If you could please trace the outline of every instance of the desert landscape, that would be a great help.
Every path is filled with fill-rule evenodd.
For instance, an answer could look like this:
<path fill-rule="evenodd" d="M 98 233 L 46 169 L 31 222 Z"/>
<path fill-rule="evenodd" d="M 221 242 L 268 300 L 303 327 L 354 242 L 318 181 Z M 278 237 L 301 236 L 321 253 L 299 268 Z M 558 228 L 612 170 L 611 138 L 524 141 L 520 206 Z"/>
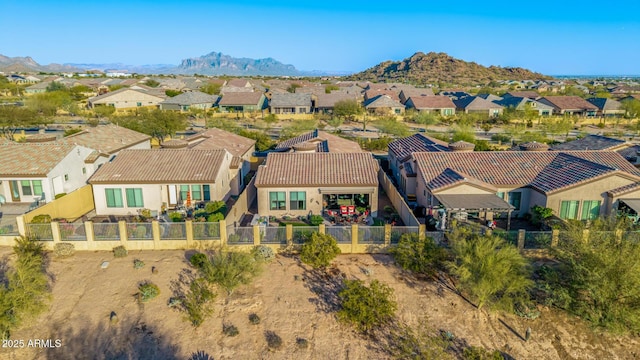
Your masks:
<path fill-rule="evenodd" d="M 50 309 L 12 334 L 12 339 L 43 339 L 60 340 L 62 346 L 55 348 L 36 348 L 0 349 L 0 357 L 8 359 L 185 359 L 199 353 L 199 358 L 220 359 L 373 359 L 389 358 L 381 345 L 368 339 L 336 320 L 336 288 L 343 278 L 365 280 L 376 279 L 393 287 L 398 306 L 397 318 L 401 322 L 415 328 L 425 321 L 434 332 L 449 332 L 455 339 L 453 343 L 462 346 L 478 346 L 499 350 L 515 359 L 638 359 L 640 344 L 636 338 L 606 335 L 590 328 L 580 319 L 543 307 L 539 319 L 528 320 L 509 315 L 479 310 L 442 284 L 418 280 L 397 268 L 389 255 L 341 255 L 335 261 L 335 267 L 327 273 L 310 271 L 294 257 L 278 255 L 252 284 L 241 287 L 229 296 L 223 291 L 218 291 L 214 315 L 196 329 L 184 318 L 184 314 L 168 307 L 168 301 L 180 285 L 181 277 L 193 270 L 188 261 L 192 251 L 148 251 L 130 252 L 127 258 L 114 258 L 112 252 L 78 252 L 72 257 L 61 259 L 50 257 L 48 268 L 52 290 Z M 142 306 L 136 299 L 137 285 L 149 279 L 159 286 L 162 294 Z M 270 350 L 264 337 L 270 331 L 282 337 L 283 345 L 278 351 Z M 232 338 L 222 333 L 223 324 L 234 324 L 240 333 Z M 0 256 L 4 264 L 11 261 L 11 249 L 2 248 Z M 146 265 L 140 269 L 133 269 L 133 259 L 141 259 Z M 253 312 L 260 317 L 260 324 L 252 324 L 248 318 Z M 307 339 L 308 348 L 297 346 L 297 339 Z M 532 329 L 530 341 L 524 340 L 527 327 Z M 104 261 L 109 261 L 108 268 L 100 267 Z M 118 321 L 110 320 L 113 311 Z"/>

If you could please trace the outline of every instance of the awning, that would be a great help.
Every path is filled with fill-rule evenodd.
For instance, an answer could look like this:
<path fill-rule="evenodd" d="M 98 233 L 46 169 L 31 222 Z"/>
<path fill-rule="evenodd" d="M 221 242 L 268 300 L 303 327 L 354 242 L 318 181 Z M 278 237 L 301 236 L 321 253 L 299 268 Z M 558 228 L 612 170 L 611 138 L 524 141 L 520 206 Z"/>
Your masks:
<path fill-rule="evenodd" d="M 376 191 L 374 187 L 370 187 L 362 188 L 361 187 L 355 188 L 351 188 L 341 187 L 339 188 L 319 188 L 320 194 L 372 194 Z"/>
<path fill-rule="evenodd" d="M 492 194 L 466 194 L 462 195 L 458 194 L 437 194 L 433 196 L 443 205 L 446 210 L 457 211 L 491 211 L 495 212 L 500 211 L 511 211 L 515 209 L 514 207 L 496 195 Z"/>
<path fill-rule="evenodd" d="M 635 211 L 636 211 L 636 213 L 640 214 L 640 199 L 620 199 L 618 200 L 624 202 L 627 206 Z"/>

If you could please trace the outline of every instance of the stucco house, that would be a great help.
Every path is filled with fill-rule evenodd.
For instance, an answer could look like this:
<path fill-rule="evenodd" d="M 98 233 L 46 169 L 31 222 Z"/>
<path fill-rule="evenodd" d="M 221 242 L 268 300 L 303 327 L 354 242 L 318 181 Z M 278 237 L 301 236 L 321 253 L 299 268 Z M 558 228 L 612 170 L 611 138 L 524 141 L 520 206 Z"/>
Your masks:
<path fill-rule="evenodd" d="M 449 97 L 440 95 L 436 96 L 410 96 L 405 103 L 406 109 L 414 109 L 420 112 L 435 113 L 444 116 L 448 116 L 455 115 L 456 106 Z"/>
<path fill-rule="evenodd" d="M 388 95 L 378 95 L 368 99 L 364 103 L 364 107 L 368 113 L 383 114 L 392 114 L 396 115 L 403 114 L 405 110 L 405 105 L 401 104 L 398 100 L 395 100 Z"/>
<path fill-rule="evenodd" d="M 462 98 L 453 101 L 456 106 L 456 112 L 459 112 L 467 114 L 479 114 L 486 115 L 489 117 L 496 117 L 500 115 L 503 111 L 503 107 L 495 103 L 477 96 L 470 96 Z"/>
<path fill-rule="evenodd" d="M 287 140 L 280 143 L 276 146 L 275 151 L 280 152 L 306 152 L 310 153 L 317 152 L 348 153 L 355 153 L 363 151 L 358 143 L 329 133 L 321 130 L 315 130 Z"/>
<path fill-rule="evenodd" d="M 370 153 L 269 153 L 265 164 L 259 167 L 255 184 L 257 189 L 258 213 L 264 216 L 306 216 L 310 214 L 323 214 L 328 210 L 339 209 L 341 205 L 350 205 L 367 209 L 375 216 L 378 210 L 378 163 Z"/>
<path fill-rule="evenodd" d="M 209 110 L 216 106 L 220 98 L 218 95 L 211 95 L 198 91 L 189 91 L 167 99 L 159 103 L 159 108 L 162 110 L 172 110 L 184 112 L 188 111 L 192 109 Z"/>
<path fill-rule="evenodd" d="M 273 94 L 269 103 L 270 109 L 272 114 L 307 114 L 312 112 L 312 98 L 310 93 L 282 93 L 280 94 Z"/>
<path fill-rule="evenodd" d="M 563 219 L 585 220 L 612 213 L 617 198 L 609 193 L 623 194 L 628 187 L 636 186 L 640 180 L 640 172 L 616 152 L 608 151 L 532 151 L 508 151 L 504 152 L 422 152 L 413 154 L 417 176 L 417 202 L 424 207 L 442 207 L 450 214 L 458 212 L 476 213 L 491 218 L 495 212 L 508 212 L 516 216 L 522 216 L 530 211 L 536 205 L 552 209 L 554 214 Z"/>
<path fill-rule="evenodd" d="M 538 102 L 551 106 L 554 110 L 553 115 L 565 115 L 588 116 L 596 116 L 598 109 L 597 107 L 584 99 L 577 96 L 546 96 L 538 99 Z"/>
<path fill-rule="evenodd" d="M 495 103 L 505 108 L 509 108 L 514 109 L 517 111 L 535 111 L 540 116 L 550 116 L 553 112 L 553 107 L 550 106 L 531 99 L 527 97 L 506 96 L 500 100 L 492 101 Z"/>
<path fill-rule="evenodd" d="M 266 108 L 266 98 L 263 93 L 255 92 L 231 92 L 229 93 L 225 93 L 219 101 L 218 105 L 221 112 L 247 112 L 260 111 Z"/>
<path fill-rule="evenodd" d="M 85 159 L 94 151 L 84 146 L 72 144 L 50 143 L 21 143 L 5 142 L 0 147 L 0 198 L 0 202 L 30 203 L 43 200 L 49 203 L 58 194 L 71 192 L 85 185 L 88 178 L 92 175 L 92 171 L 85 166 Z"/>
<path fill-rule="evenodd" d="M 109 162 L 100 167 L 89 180 L 93 188 L 96 215 L 136 215 L 142 209 L 157 211 L 173 208 L 179 205 L 187 206 L 189 201 L 193 204 L 204 201 L 227 200 L 230 194 L 232 180 L 229 170 L 233 157 L 227 150 L 161 149 L 149 150 L 124 150 Z"/>
<path fill-rule="evenodd" d="M 334 108 L 336 103 L 347 100 L 358 101 L 358 95 L 354 93 L 350 93 L 341 91 L 334 91 L 329 94 L 316 94 L 316 101 L 314 109 L 315 113 L 333 113 Z"/>
<path fill-rule="evenodd" d="M 621 102 L 613 99 L 605 98 L 590 98 L 586 100 L 592 104 L 596 106 L 598 109 L 596 116 L 603 117 L 621 117 L 625 115 L 626 111 L 624 110 Z"/>
<path fill-rule="evenodd" d="M 111 106 L 118 110 L 129 110 L 142 107 L 157 108 L 159 103 L 165 100 L 165 98 L 140 89 L 123 88 L 118 90 L 87 99 L 88 108 L 94 108 L 100 106 Z"/>

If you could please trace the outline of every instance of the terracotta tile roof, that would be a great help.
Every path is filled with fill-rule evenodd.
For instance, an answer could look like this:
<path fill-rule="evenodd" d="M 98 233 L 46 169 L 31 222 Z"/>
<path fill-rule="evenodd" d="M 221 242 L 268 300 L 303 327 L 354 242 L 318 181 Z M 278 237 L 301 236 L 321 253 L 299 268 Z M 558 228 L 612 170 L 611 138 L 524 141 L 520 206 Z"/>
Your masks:
<path fill-rule="evenodd" d="M 518 97 L 527 98 L 535 100 L 541 97 L 537 92 L 533 91 L 512 91 L 503 95 L 504 98 L 511 97 Z"/>
<path fill-rule="evenodd" d="M 231 93 L 225 93 L 220 100 L 219 103 L 220 106 L 247 105 L 258 105 L 263 94 L 259 92 L 233 92 Z"/>
<path fill-rule="evenodd" d="M 394 99 L 387 95 L 378 95 L 365 101 L 364 104 L 365 108 L 369 109 L 380 108 L 404 108 L 405 106 L 401 103 L 400 103 L 398 99 Z"/>
<path fill-rule="evenodd" d="M 552 146 L 551 149 L 556 151 L 575 150 L 609 150 L 623 146 L 626 142 L 623 140 L 616 139 L 599 135 L 588 135 L 582 138 Z"/>
<path fill-rule="evenodd" d="M 415 152 L 435 152 L 450 151 L 448 143 L 419 133 L 408 137 L 392 141 L 388 146 L 389 152 L 394 154 L 398 160 L 403 161 Z"/>
<path fill-rule="evenodd" d="M 391 99 L 399 102 L 400 101 L 399 96 L 397 91 L 386 89 L 373 89 L 365 92 L 364 97 L 367 100 L 374 98 L 381 95 L 386 95 L 391 98 Z"/>
<path fill-rule="evenodd" d="M 499 109 L 503 108 L 502 106 L 490 101 L 477 96 L 469 96 L 453 101 L 458 109 L 471 110 L 480 110 Z"/>
<path fill-rule="evenodd" d="M 61 161 L 72 151 L 77 147 L 72 144 L 50 143 L 17 143 L 9 142 L 0 146 L 0 175 L 5 176 L 45 176 Z"/>
<path fill-rule="evenodd" d="M 329 133 L 317 129 L 313 131 L 287 140 L 278 144 L 276 148 L 278 150 L 292 149 L 296 146 L 302 146 L 312 144 L 316 144 L 316 151 L 321 152 L 344 153 L 350 153 L 361 152 L 363 151 L 357 142 L 351 141 Z"/>
<path fill-rule="evenodd" d="M 416 109 L 443 109 L 448 108 L 455 109 L 456 107 L 452 100 L 446 96 L 411 96 L 410 99 Z"/>
<path fill-rule="evenodd" d="M 260 166 L 255 183 L 256 187 L 289 186 L 293 187 L 326 186 L 378 186 L 378 163 L 370 153 L 270 153 L 267 157 L 265 165 Z"/>
<path fill-rule="evenodd" d="M 581 98 L 577 96 L 547 96 L 540 99 L 539 101 L 545 103 L 554 107 L 560 110 L 599 110 L 596 106 Z"/>
<path fill-rule="evenodd" d="M 160 104 L 167 105 L 171 104 L 174 105 L 182 105 L 205 104 L 216 104 L 220 97 L 216 95 L 211 95 L 198 91 L 191 91 L 182 93 L 174 97 L 169 98 L 161 102 Z"/>
<path fill-rule="evenodd" d="M 339 91 L 335 91 L 329 94 L 318 94 L 315 107 L 318 108 L 330 108 L 334 107 L 335 103 L 346 100 L 358 100 L 358 95 Z"/>
<path fill-rule="evenodd" d="M 638 157 L 638 153 L 640 150 L 640 145 L 635 145 L 627 147 L 621 149 L 615 151 L 620 154 L 622 156 L 628 161 L 634 163 L 636 162 Z"/>
<path fill-rule="evenodd" d="M 627 173 L 627 177 L 640 177 L 640 172 L 617 153 L 608 151 L 534 152 L 510 152 L 472 152 L 468 153 L 446 152 L 422 152 L 412 154 L 415 160 L 425 183 L 440 186 L 458 181 L 461 175 L 451 175 L 455 173 L 467 174 L 464 177 L 496 186 L 530 186 L 545 192 L 552 192 L 608 175 L 615 173 Z"/>
<path fill-rule="evenodd" d="M 252 151 L 256 142 L 255 140 L 251 139 L 217 128 L 212 128 L 191 136 L 185 139 L 189 143 L 191 148 L 200 150 L 219 149 L 224 149 L 230 152 L 232 155 L 241 157 L 248 151 Z"/>
<path fill-rule="evenodd" d="M 281 94 L 273 94 L 271 98 L 270 105 L 272 107 L 282 107 L 305 106 L 312 106 L 311 98 L 311 94 L 307 93 L 283 93 Z"/>
<path fill-rule="evenodd" d="M 636 182 L 631 184 L 620 187 L 619 188 L 613 189 L 607 192 L 609 194 L 612 196 L 619 196 L 635 191 L 640 190 L 640 182 Z"/>
<path fill-rule="evenodd" d="M 89 180 L 90 184 L 133 183 L 213 183 L 221 169 L 225 160 L 231 161 L 231 154 L 224 150 L 163 149 L 152 149 L 148 150 L 123 150 L 115 158 L 101 166 Z"/>
<path fill-rule="evenodd" d="M 622 109 L 622 105 L 623 104 L 618 101 L 612 99 L 606 98 L 591 98 L 587 99 L 588 102 L 594 105 L 599 109 L 604 111 L 619 110 L 624 110 Z"/>
<path fill-rule="evenodd" d="M 64 143 L 81 145 L 98 151 L 105 154 L 112 154 L 124 149 L 141 143 L 150 139 L 150 136 L 119 126 L 111 124 L 94 127 L 88 127 L 78 133 L 73 134 L 62 139 L 60 141 Z"/>
<path fill-rule="evenodd" d="M 489 190 L 497 191 L 497 188 L 494 186 L 485 182 L 480 181 L 463 173 L 459 171 L 454 170 L 450 168 L 447 168 L 440 174 L 435 177 L 428 183 L 427 182 L 427 187 L 432 190 L 440 190 L 454 186 L 459 184 L 466 183 L 472 184 Z"/>

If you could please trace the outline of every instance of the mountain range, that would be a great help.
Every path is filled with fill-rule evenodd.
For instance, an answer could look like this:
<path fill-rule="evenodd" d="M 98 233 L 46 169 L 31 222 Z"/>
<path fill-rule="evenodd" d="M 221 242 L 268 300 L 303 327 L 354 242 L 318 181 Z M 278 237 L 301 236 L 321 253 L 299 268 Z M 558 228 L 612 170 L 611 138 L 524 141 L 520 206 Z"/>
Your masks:
<path fill-rule="evenodd" d="M 202 56 L 184 59 L 179 65 L 161 64 L 133 66 L 120 63 L 98 64 L 89 64 L 73 63 L 40 65 L 30 57 L 9 57 L 0 55 L 0 71 L 7 72 L 79 72 L 91 70 L 116 70 L 142 74 L 224 75 L 239 76 L 306 76 L 347 75 L 314 71 L 300 71 L 292 65 L 286 64 L 269 57 L 263 59 L 237 58 L 218 52 L 212 52 Z M 454 58 L 444 53 L 427 53 L 418 52 L 403 61 L 386 61 L 364 71 L 347 76 L 347 79 L 383 82 L 408 82 L 418 84 L 426 84 L 438 82 L 461 84 L 485 83 L 495 80 L 529 80 L 546 79 L 550 77 L 521 68 L 516 68 L 492 66 L 486 67 L 473 62 L 468 62 Z"/>

